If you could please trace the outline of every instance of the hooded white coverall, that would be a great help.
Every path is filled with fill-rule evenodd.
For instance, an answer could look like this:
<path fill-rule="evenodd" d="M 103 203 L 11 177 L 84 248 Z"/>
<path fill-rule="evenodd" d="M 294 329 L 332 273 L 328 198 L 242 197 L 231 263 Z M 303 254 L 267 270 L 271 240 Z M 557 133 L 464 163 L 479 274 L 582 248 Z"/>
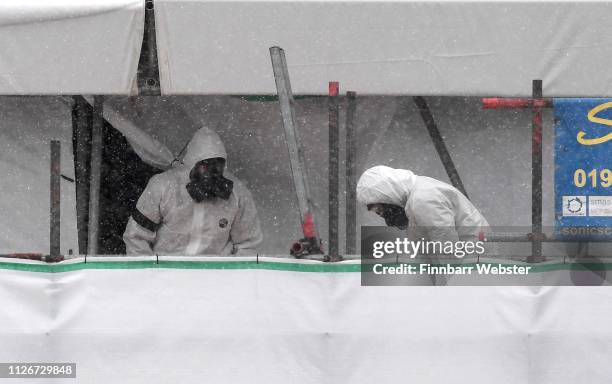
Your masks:
<path fill-rule="evenodd" d="M 396 169 L 385 166 L 375 166 L 365 171 L 358 181 L 357 188 L 357 200 L 364 204 L 385 203 L 403 207 L 409 220 L 408 229 L 408 237 L 414 241 L 422 239 L 433 241 L 477 241 L 482 230 L 486 231 L 489 225 L 487 221 L 467 198 L 458 190 L 450 185 L 432 178 L 416 175 L 408 170 Z"/>
<path fill-rule="evenodd" d="M 199 203 L 194 202 L 185 187 L 190 182 L 189 173 L 196 163 L 202 160 L 219 157 L 225 159 L 227 155 L 223 144 L 216 133 L 206 128 L 197 131 L 189 143 L 182 164 L 152 177 L 136 204 L 138 220 L 130 217 L 123 236 L 128 255 L 231 255 L 256 255 L 256 247 L 262 240 L 262 235 L 254 201 L 248 189 L 234 176 L 225 172 L 223 176 L 233 181 L 233 190 L 228 200 L 217 198 Z"/>

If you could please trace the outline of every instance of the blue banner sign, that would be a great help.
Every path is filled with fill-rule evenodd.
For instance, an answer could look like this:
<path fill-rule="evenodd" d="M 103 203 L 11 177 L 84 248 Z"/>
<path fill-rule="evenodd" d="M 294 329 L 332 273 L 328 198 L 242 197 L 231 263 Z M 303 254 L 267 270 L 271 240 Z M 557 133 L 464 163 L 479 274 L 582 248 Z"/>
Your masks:
<path fill-rule="evenodd" d="M 555 120 L 555 233 L 559 238 L 578 240 L 593 240 L 612 239 L 612 99 L 588 99 L 562 98 L 553 100 Z"/>

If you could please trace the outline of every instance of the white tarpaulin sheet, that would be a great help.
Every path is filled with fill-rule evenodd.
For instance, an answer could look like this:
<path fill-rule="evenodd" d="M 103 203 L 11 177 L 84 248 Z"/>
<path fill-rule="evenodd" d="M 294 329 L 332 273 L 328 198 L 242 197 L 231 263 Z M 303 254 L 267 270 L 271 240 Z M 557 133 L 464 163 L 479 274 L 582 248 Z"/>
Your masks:
<path fill-rule="evenodd" d="M 353 264 L 279 263 L 269 259 L 260 263 L 228 261 L 188 262 L 153 261 L 95 262 L 47 266 L 36 263 L 0 264 L 0 300 L 4 305 L 0 315 L 0 362 L 76 362 L 78 383 L 382 383 L 449 383 L 550 384 L 607 383 L 612 374 L 609 358 L 612 347 L 612 332 L 609 320 L 612 313 L 612 291 L 607 287 L 360 287 L 360 275 Z M 56 380 L 72 384 L 74 379 Z"/>
<path fill-rule="evenodd" d="M 0 4 L 0 94 L 130 94 L 134 88 L 144 28 L 144 0 L 138 0 L 3 0 Z"/>
<path fill-rule="evenodd" d="M 543 79 L 544 96 L 612 96 L 612 73 L 609 69 L 609 58 L 612 54 L 612 26 L 609 22 L 612 2 L 576 2 L 554 1 L 531 2 L 439 1 L 262 1 L 156 0 L 156 22 L 161 84 L 163 94 L 276 94 L 268 48 L 276 45 L 285 48 L 294 94 L 326 94 L 328 81 L 339 81 L 343 89 L 365 94 L 470 95 L 531 96 L 532 79 Z"/>
<path fill-rule="evenodd" d="M 69 102 L 57 97 L 2 97 L 0 104 L 0 118 L 1 122 L 0 139 L 0 190 L 2 194 L 0 201 L 0 254 L 15 253 L 50 253 L 50 144 L 52 140 L 59 140 L 61 147 L 61 179 L 60 183 L 61 195 L 61 254 L 68 254 L 70 250 L 78 254 L 77 240 L 75 178 L 72 144 L 71 108 Z"/>

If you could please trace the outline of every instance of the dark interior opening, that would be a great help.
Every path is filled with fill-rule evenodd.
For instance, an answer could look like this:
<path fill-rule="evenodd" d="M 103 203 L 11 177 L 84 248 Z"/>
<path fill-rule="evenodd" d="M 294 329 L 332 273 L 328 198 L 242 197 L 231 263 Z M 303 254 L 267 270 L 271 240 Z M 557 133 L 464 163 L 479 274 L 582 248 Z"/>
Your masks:
<path fill-rule="evenodd" d="M 134 151 L 126 138 L 109 124 L 105 122 L 104 131 L 104 145 L 102 158 L 100 216 L 100 227 L 99 248 L 100 254 L 126 254 L 126 249 L 122 237 L 128 220 L 149 180 L 154 175 L 162 171 L 143 162 Z"/>
<path fill-rule="evenodd" d="M 99 243 L 99 254 L 113 255 L 126 253 L 125 245 L 122 238 L 127 222 L 150 178 L 162 171 L 145 163 L 139 158 L 125 137 L 109 123 L 104 122 L 101 174 L 100 207 Z M 73 147 L 75 162 L 75 171 L 77 187 L 77 222 L 79 234 L 79 251 L 82 255 L 87 253 L 87 241 L 88 219 L 91 136 L 91 117 L 94 109 L 84 99 L 77 97 L 73 114 Z"/>

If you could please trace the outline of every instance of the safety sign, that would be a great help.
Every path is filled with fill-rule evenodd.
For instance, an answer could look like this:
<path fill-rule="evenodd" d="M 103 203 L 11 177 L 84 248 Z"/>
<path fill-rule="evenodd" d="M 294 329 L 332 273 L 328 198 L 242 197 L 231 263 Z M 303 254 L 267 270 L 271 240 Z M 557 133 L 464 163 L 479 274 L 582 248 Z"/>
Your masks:
<path fill-rule="evenodd" d="M 612 239 L 612 99 L 588 99 L 562 98 L 553 100 L 555 123 L 555 234 L 562 238 L 580 240 L 593 240 Z"/>

